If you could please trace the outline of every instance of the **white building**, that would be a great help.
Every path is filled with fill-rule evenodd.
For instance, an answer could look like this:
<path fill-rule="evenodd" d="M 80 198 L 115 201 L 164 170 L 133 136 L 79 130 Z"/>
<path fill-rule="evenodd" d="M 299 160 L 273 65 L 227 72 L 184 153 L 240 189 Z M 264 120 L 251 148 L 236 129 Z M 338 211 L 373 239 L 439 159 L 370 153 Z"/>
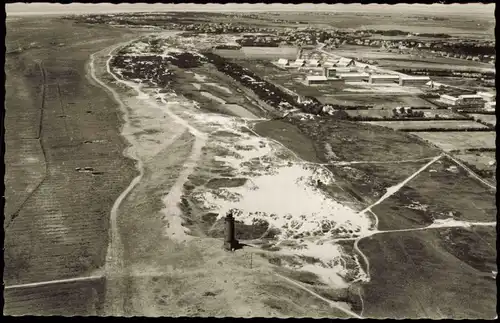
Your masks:
<path fill-rule="evenodd" d="M 307 85 L 312 85 L 331 84 L 344 83 L 344 80 L 341 79 L 336 77 L 331 77 L 327 78 L 327 77 L 323 75 L 319 76 L 313 75 L 307 75 L 304 80 Z"/>
<path fill-rule="evenodd" d="M 488 110 L 496 110 L 496 101 L 489 101 L 491 102 L 486 102 L 484 106 L 485 109 Z"/>
<path fill-rule="evenodd" d="M 369 78 L 369 83 L 379 83 L 377 84 L 384 83 L 394 83 L 399 81 L 399 76 L 397 75 L 385 74 L 381 74 L 379 75 L 370 75 Z"/>
<path fill-rule="evenodd" d="M 495 101 L 496 97 L 496 95 L 495 93 L 485 92 L 477 92 L 477 95 L 481 96 L 485 101 Z"/>
<path fill-rule="evenodd" d="M 282 59 L 280 58 L 277 63 L 278 65 L 282 65 L 284 66 L 289 65 L 289 60 L 287 59 Z"/>
<path fill-rule="evenodd" d="M 305 65 L 306 61 L 303 59 L 296 59 L 292 64 L 291 62 L 290 66 L 299 67 L 301 67 Z"/>
<path fill-rule="evenodd" d="M 343 67 L 354 67 L 356 64 L 354 60 L 352 59 L 342 57 L 337 63 L 336 66 Z"/>
<path fill-rule="evenodd" d="M 399 79 L 399 85 L 404 86 L 419 86 L 426 85 L 430 80 L 431 79 L 427 76 L 400 76 Z"/>
<path fill-rule="evenodd" d="M 455 106 L 459 104 L 459 100 L 460 101 L 458 97 L 451 96 L 449 95 L 444 94 L 440 96 L 440 101 L 451 106 Z"/>
<path fill-rule="evenodd" d="M 338 61 L 336 60 L 327 60 L 323 62 L 322 66 L 327 67 L 332 67 L 336 65 Z"/>
<path fill-rule="evenodd" d="M 316 59 L 310 59 L 312 60 L 308 60 L 305 65 L 309 67 L 319 67 L 320 65 L 319 61 Z"/>
<path fill-rule="evenodd" d="M 369 78 L 369 74 L 367 73 L 337 73 L 337 76 L 347 82 L 359 82 L 370 79 Z"/>
<path fill-rule="evenodd" d="M 326 84 L 327 80 L 327 77 L 322 75 L 320 76 L 311 75 L 307 75 L 305 79 L 305 83 L 308 85 L 325 84 Z"/>
<path fill-rule="evenodd" d="M 484 101 L 482 97 L 476 94 L 471 94 L 473 95 L 461 95 L 458 97 L 461 102 L 462 105 L 471 105 L 475 106 L 480 105 L 482 106 L 484 103 Z"/>

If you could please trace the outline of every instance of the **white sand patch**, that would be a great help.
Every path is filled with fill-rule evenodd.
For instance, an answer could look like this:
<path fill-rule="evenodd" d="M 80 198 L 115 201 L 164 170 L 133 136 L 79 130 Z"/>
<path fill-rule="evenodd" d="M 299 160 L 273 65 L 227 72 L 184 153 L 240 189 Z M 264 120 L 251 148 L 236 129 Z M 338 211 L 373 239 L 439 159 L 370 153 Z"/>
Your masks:
<path fill-rule="evenodd" d="M 200 94 L 208 98 L 218 102 L 225 105 L 226 101 L 208 92 L 204 91 L 203 90 Z"/>
<path fill-rule="evenodd" d="M 195 73 L 194 72 L 194 76 L 196 80 L 203 83 L 206 79 L 207 77 L 203 75 Z"/>
<path fill-rule="evenodd" d="M 211 86 L 216 87 L 224 91 L 229 94 L 232 94 L 233 93 L 229 88 L 222 86 L 217 83 L 206 83 L 206 84 Z"/>
<path fill-rule="evenodd" d="M 192 83 L 193 86 L 198 90 L 202 89 L 201 88 L 201 85 L 198 83 Z"/>

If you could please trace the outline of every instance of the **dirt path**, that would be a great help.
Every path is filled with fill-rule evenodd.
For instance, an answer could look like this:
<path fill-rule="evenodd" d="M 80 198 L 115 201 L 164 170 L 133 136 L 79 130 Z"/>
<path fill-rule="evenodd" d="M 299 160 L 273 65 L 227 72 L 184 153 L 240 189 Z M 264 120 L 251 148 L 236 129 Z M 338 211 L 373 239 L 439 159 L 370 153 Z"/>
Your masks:
<path fill-rule="evenodd" d="M 119 293 L 125 290 L 123 279 L 119 278 L 123 275 L 123 257 L 124 251 L 117 222 L 118 210 L 123 201 L 139 182 L 142 178 L 144 173 L 142 161 L 136 156 L 134 151 L 129 146 L 126 151 L 125 155 L 137 162 L 136 167 L 139 171 L 139 175 L 133 179 L 129 185 L 120 195 L 115 202 L 110 213 L 110 234 L 105 265 L 105 271 L 107 279 L 106 288 L 106 306 L 108 314 L 115 316 L 123 315 L 124 311 L 124 297 Z M 130 123 L 128 111 L 116 91 L 97 78 L 95 72 L 94 60 L 95 54 L 91 54 L 89 63 L 90 71 L 90 75 L 94 81 L 111 93 L 114 99 L 118 104 L 124 120 L 124 128 Z M 111 53 L 117 48 L 125 44 L 118 44 L 109 50 L 109 57 L 106 63 L 108 73 L 110 72 L 109 67 L 109 62 L 112 58 Z M 134 142 L 130 142 L 130 138 L 127 138 L 132 146 Z"/>
<path fill-rule="evenodd" d="M 435 157 L 428 163 L 422 167 L 417 171 L 403 181 L 395 185 L 388 188 L 387 189 L 386 193 L 378 200 L 374 203 L 358 213 L 363 213 L 368 211 L 372 209 L 374 206 L 379 204 L 397 192 L 410 181 L 426 169 L 435 162 L 444 156 L 444 154 L 438 155 L 440 156 Z"/>
<path fill-rule="evenodd" d="M 496 190 L 496 186 L 492 185 L 483 179 L 469 168 L 461 162 L 452 156 L 448 154 L 444 154 L 448 157 L 464 169 L 472 176 L 481 182 L 485 185 L 494 190 Z"/>
<path fill-rule="evenodd" d="M 56 280 L 45 281 L 33 283 L 5 286 L 5 290 L 16 289 L 26 288 L 41 287 L 49 285 L 76 282 L 83 281 L 96 280 L 102 278 L 102 275 L 92 275 L 90 276 L 80 277 L 64 279 Z"/>
<path fill-rule="evenodd" d="M 307 288 L 301 284 L 294 280 L 279 274 L 274 274 L 277 276 L 302 289 L 306 291 L 315 297 L 322 300 L 327 303 L 332 307 L 337 309 L 349 315 L 350 316 L 357 318 L 362 318 L 361 316 L 341 306 L 340 306 L 335 302 L 329 300 L 322 296 Z"/>

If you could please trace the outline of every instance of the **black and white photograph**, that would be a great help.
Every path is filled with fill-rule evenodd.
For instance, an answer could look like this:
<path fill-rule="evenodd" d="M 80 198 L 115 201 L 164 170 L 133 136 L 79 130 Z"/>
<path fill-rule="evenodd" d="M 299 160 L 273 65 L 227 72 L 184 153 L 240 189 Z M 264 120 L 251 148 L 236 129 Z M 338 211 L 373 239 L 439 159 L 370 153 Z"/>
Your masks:
<path fill-rule="evenodd" d="M 217 318 L 441 319 L 497 319 L 496 94 L 495 3 L 376 4 L 196 3 L 74 3 L 6 3 L 4 134 L 4 229 L 3 314 L 7 316 L 180 317 Z"/>

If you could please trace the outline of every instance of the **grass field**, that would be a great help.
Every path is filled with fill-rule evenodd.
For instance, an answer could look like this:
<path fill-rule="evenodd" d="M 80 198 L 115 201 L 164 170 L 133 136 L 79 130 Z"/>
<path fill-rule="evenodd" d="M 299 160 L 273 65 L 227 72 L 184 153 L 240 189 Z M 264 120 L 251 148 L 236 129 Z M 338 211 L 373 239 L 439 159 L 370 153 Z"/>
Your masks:
<path fill-rule="evenodd" d="M 431 147 L 415 137 L 386 128 L 377 127 L 376 129 L 372 126 L 364 123 L 343 121 L 327 118 L 320 118 L 314 122 L 302 121 L 295 119 L 292 122 L 305 134 L 313 140 L 320 154 L 325 154 L 325 145 L 328 144 L 336 155 L 336 159 L 327 160 L 331 162 L 336 161 L 395 161 L 403 159 L 415 159 L 429 157 L 433 157 L 439 154 L 439 150 Z"/>
<path fill-rule="evenodd" d="M 100 268 L 104 262 L 108 236 L 108 215 L 114 201 L 135 174 L 133 164 L 121 155 L 125 145 L 119 134 L 120 123 L 115 104 L 101 88 L 89 83 L 86 66 L 90 54 L 114 43 L 124 34 L 123 30 L 104 27 L 79 26 L 67 21 L 54 19 L 22 18 L 7 26 L 6 43 L 18 42 L 21 46 L 34 42 L 42 45 L 6 57 L 7 84 L 6 89 L 6 180 L 7 220 L 17 215 L 13 220 L 5 223 L 5 265 L 4 282 L 9 285 L 76 277 Z M 57 310 L 57 314 L 71 315 L 88 307 L 90 298 L 82 296 L 67 299 L 72 305 L 59 308 L 53 302 L 64 302 L 68 294 L 61 292 L 49 297 L 43 290 L 23 290 L 6 293 L 6 308 L 18 314 L 21 307 L 25 314 L 41 314 Z M 76 167 L 93 167 L 97 174 L 77 172 Z M 47 168 L 46 176 L 39 186 L 34 187 L 44 174 L 44 162 Z M 8 214 L 18 209 L 18 213 Z"/>
<path fill-rule="evenodd" d="M 496 160 L 496 152 L 477 152 L 475 153 L 455 154 L 454 156 L 463 161 L 469 164 L 474 165 L 477 169 L 481 170 L 485 170 L 496 171 L 496 163 L 494 163 Z"/>
<path fill-rule="evenodd" d="M 381 95 L 374 93 L 364 92 L 361 89 L 360 92 L 346 94 L 346 92 L 330 95 L 324 95 L 318 98 L 322 102 L 326 104 L 334 104 L 351 106 L 360 105 L 370 105 L 377 109 L 391 109 L 403 106 L 423 107 L 436 108 L 433 104 L 416 96 L 397 94 L 399 95 Z"/>
<path fill-rule="evenodd" d="M 476 120 L 478 120 L 484 123 L 488 124 L 492 126 L 496 126 L 496 115 L 492 115 L 476 114 L 469 114 L 467 115 L 471 116 Z"/>
<path fill-rule="evenodd" d="M 465 121 L 457 120 L 433 120 L 431 121 L 371 121 L 365 122 L 374 125 L 387 127 L 395 130 L 408 129 L 428 129 L 433 128 L 456 129 L 484 129 L 489 128 L 482 124 L 472 121 L 464 120 Z"/>
<path fill-rule="evenodd" d="M 486 222 L 495 220 L 496 209 L 494 192 L 476 179 L 469 176 L 467 172 L 445 157 L 432 165 L 426 170 L 413 179 L 399 192 L 374 207 L 373 211 L 379 216 L 379 228 L 384 230 L 395 229 L 402 229 L 412 227 L 420 227 L 431 224 L 436 219 L 453 218 L 459 220 L 478 222 L 482 221 Z"/>
<path fill-rule="evenodd" d="M 490 132 L 420 132 L 411 133 L 437 146 L 446 151 L 479 148 L 496 148 L 495 141 L 496 135 L 494 131 Z"/>
<path fill-rule="evenodd" d="M 416 54 L 400 54 L 395 51 L 391 52 L 377 48 L 365 46 L 351 45 L 345 45 L 332 51 L 334 54 L 347 57 L 358 58 L 368 60 L 375 60 L 378 66 L 385 69 L 421 68 L 432 69 L 465 70 L 494 70 L 494 66 L 487 63 L 478 62 L 454 58 L 439 57 L 433 56 L 429 53 Z"/>
<path fill-rule="evenodd" d="M 362 116 L 360 117 L 380 118 L 381 120 L 385 118 L 391 118 L 395 116 L 391 109 L 367 109 L 365 110 L 346 110 L 347 114 L 353 117 Z M 467 119 L 459 114 L 453 112 L 449 110 L 437 109 L 411 109 L 415 112 L 420 112 L 420 111 L 424 112 L 424 118 L 435 118 L 437 114 L 440 118 L 460 118 Z"/>
<path fill-rule="evenodd" d="M 494 319 L 496 312 L 496 287 L 490 271 L 495 265 L 496 254 L 494 228 L 454 229 L 436 229 L 423 231 L 381 234 L 361 240 L 360 247 L 366 254 L 370 262 L 371 281 L 362 287 L 365 307 L 364 316 L 375 318 L 454 318 L 473 318 Z"/>
<path fill-rule="evenodd" d="M 214 50 L 214 53 L 221 56 L 226 58 L 237 59 L 249 59 L 276 60 L 280 58 L 290 59 L 291 60 L 296 58 L 298 51 L 297 47 L 286 46 L 288 47 L 242 47 L 241 49 L 237 50 L 218 49 Z"/>
<path fill-rule="evenodd" d="M 267 121 L 256 124 L 254 129 L 259 135 L 277 140 L 285 146 L 293 151 L 304 160 L 315 162 L 319 162 L 316 150 L 312 141 L 300 132 L 300 130 L 295 126 L 289 123 L 282 121 L 277 120 L 273 121 Z"/>

